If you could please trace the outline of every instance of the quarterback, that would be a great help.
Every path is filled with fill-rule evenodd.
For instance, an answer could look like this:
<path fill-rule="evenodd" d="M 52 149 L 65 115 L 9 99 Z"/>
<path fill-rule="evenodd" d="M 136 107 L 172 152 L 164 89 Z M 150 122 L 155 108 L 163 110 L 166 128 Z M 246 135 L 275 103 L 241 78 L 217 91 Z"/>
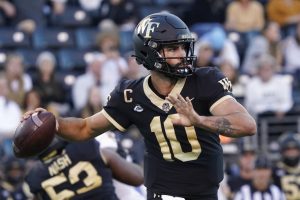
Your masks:
<path fill-rule="evenodd" d="M 237 137 L 250 136 L 256 134 L 256 123 L 243 106 L 236 101 L 231 92 L 231 84 L 228 80 L 218 69 L 211 67 L 195 68 L 194 63 L 196 59 L 194 52 L 194 39 L 185 23 L 175 15 L 167 13 L 155 13 L 144 18 L 137 26 L 134 32 L 133 39 L 136 60 L 150 71 L 150 75 L 138 80 L 124 80 L 112 92 L 106 105 L 101 112 L 86 118 L 58 118 L 58 135 L 67 139 L 77 141 L 89 139 L 114 128 L 123 131 L 132 125 L 137 126 L 144 138 L 146 147 L 145 152 L 145 164 L 144 169 L 148 200 L 161 199 L 169 199 L 204 200 L 217 199 L 217 192 L 219 184 L 223 177 L 223 156 L 218 134 L 230 137 Z M 43 109 L 39 108 L 33 111 L 26 112 L 23 117 L 26 118 L 33 113 Z"/>

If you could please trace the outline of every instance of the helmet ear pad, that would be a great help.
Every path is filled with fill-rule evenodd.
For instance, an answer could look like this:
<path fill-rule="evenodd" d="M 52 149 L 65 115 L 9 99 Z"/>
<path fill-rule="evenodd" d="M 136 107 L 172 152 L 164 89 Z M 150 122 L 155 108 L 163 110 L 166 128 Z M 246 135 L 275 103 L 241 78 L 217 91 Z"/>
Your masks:
<path fill-rule="evenodd" d="M 135 55 L 137 63 L 142 65 L 149 70 L 154 70 L 155 68 L 154 66 L 157 61 L 157 59 L 159 56 L 158 51 L 149 46 L 149 40 L 145 40 L 142 35 L 138 34 L 138 37 L 134 39 L 137 40 L 143 40 L 136 44 L 138 45 L 136 49 L 139 49 L 139 52 Z M 136 51 L 137 53 L 137 50 Z"/>

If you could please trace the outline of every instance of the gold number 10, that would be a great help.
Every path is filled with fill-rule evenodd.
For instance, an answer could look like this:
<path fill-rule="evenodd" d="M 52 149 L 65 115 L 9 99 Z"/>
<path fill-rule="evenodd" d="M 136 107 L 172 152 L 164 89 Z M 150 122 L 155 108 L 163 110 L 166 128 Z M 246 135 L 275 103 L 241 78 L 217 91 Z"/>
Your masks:
<path fill-rule="evenodd" d="M 162 125 L 160 116 L 157 116 L 153 118 L 150 124 L 151 131 L 154 132 L 155 135 L 160 146 L 161 151 L 165 160 L 171 161 L 173 160 L 171 156 L 171 150 L 172 150 L 174 157 L 184 162 L 187 161 L 196 160 L 199 156 L 201 152 L 201 146 L 197 138 L 196 132 L 194 127 L 193 126 L 189 127 L 185 127 L 185 132 L 186 132 L 189 143 L 191 146 L 192 150 L 189 152 L 183 152 L 180 142 L 177 139 L 172 121 L 172 119 L 176 118 L 178 114 L 173 114 L 168 116 L 166 120 L 165 120 Z M 163 128 L 165 132 L 165 136 L 163 133 Z M 169 145 L 168 143 L 169 140 Z"/>

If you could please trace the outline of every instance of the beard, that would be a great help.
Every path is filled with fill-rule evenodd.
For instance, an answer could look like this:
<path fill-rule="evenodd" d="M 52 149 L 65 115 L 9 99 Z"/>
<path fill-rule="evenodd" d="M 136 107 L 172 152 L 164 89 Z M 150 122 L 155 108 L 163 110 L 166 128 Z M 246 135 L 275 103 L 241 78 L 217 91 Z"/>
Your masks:
<path fill-rule="evenodd" d="M 189 63 L 184 62 L 180 62 L 178 63 L 173 65 L 167 64 L 169 63 L 164 63 L 163 66 L 162 70 L 157 70 L 160 72 L 167 78 L 172 81 L 176 82 L 179 78 L 180 79 L 184 78 L 192 74 L 194 70 L 193 69 L 192 65 L 187 64 Z"/>
<path fill-rule="evenodd" d="M 284 157 L 283 160 L 283 162 L 287 165 L 291 167 L 294 167 L 298 165 L 300 160 L 300 157 Z"/>

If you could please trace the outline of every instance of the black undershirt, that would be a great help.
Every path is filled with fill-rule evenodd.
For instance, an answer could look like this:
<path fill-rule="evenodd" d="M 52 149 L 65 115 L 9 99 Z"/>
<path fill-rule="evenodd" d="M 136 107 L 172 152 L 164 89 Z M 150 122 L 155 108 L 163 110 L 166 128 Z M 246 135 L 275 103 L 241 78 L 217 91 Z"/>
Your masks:
<path fill-rule="evenodd" d="M 161 98 L 164 99 L 167 97 L 163 95 L 158 92 L 154 87 L 151 81 L 151 76 L 148 80 L 148 82 L 149 86 L 154 93 Z"/>

